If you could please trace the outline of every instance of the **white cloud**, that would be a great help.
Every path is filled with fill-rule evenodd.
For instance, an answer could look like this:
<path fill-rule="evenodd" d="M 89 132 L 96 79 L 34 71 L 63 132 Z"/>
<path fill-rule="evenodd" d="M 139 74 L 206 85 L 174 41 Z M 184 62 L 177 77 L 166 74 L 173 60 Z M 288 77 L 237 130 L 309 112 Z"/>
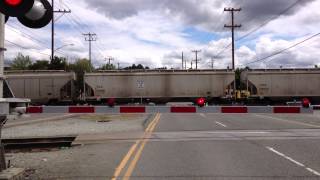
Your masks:
<path fill-rule="evenodd" d="M 242 29 L 238 34 L 243 34 L 254 27 L 258 26 L 267 19 L 276 15 L 295 1 L 291 0 L 287 1 L 277 0 L 272 3 L 265 1 L 217 1 L 205 0 L 200 3 L 196 0 L 177 0 L 173 1 L 165 0 L 161 1 L 149 0 L 97 0 L 85 1 L 63 0 L 71 9 L 73 14 L 66 14 L 57 22 L 56 31 L 56 48 L 71 43 L 75 46 L 68 46 L 58 51 L 73 60 L 77 58 L 88 58 L 88 44 L 84 39 L 83 33 L 93 32 L 97 34 L 97 41 L 93 43 L 93 61 L 97 65 L 105 63 L 104 57 L 112 56 L 116 59 L 114 63 L 120 62 L 122 67 L 140 63 L 153 67 L 166 66 L 176 68 L 181 68 L 181 52 L 184 51 L 189 66 L 195 55 L 190 50 L 195 49 L 202 49 L 200 68 L 211 68 L 211 57 L 215 58 L 215 68 L 224 68 L 231 67 L 231 50 L 227 49 L 218 57 L 214 56 L 231 42 L 230 33 L 226 29 L 222 30 L 225 22 L 227 25 L 230 17 L 228 13 L 222 13 L 223 7 L 233 6 L 238 7 L 242 6 L 242 11 L 236 16 L 236 21 L 244 25 Z M 285 14 L 267 25 L 250 38 L 237 42 L 236 61 L 238 65 L 247 63 L 253 60 L 261 58 L 287 47 L 313 33 L 317 32 L 320 26 L 320 14 L 317 9 L 320 5 L 320 0 L 307 0 L 300 3 Z M 36 59 L 48 59 L 46 54 L 50 54 L 50 26 L 37 30 L 31 30 L 21 26 L 17 26 L 17 21 L 10 19 L 9 25 L 15 27 L 15 32 L 7 26 L 6 31 L 6 39 L 27 48 L 26 50 L 7 43 L 6 59 L 12 59 L 19 51 Z M 253 67 L 277 67 L 281 64 L 293 67 L 312 66 L 319 63 L 317 58 L 320 54 L 318 53 L 319 45 L 318 41 L 310 41 L 306 46 L 297 48 L 282 55 L 277 56 L 270 62 L 253 64 Z M 212 32 L 215 39 L 208 42 L 198 40 L 195 34 L 185 31 L 189 26 L 200 31 Z M 24 34 L 28 34 L 35 37 L 30 39 Z M 62 3 L 60 8 L 67 8 Z M 58 7 L 61 5 L 57 2 Z"/>

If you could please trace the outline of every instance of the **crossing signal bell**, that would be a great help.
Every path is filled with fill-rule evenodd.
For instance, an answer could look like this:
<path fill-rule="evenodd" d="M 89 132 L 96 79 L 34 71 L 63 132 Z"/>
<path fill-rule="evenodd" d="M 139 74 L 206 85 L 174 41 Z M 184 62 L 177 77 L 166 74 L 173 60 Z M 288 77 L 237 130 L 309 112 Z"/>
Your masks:
<path fill-rule="evenodd" d="M 24 25 L 30 28 L 41 28 L 49 24 L 52 19 L 53 15 L 53 9 L 49 2 L 46 0 L 0 0 L 0 12 L 4 14 L 6 17 L 6 21 L 9 17 L 9 16 L 13 17 L 17 17 L 20 22 Z"/>

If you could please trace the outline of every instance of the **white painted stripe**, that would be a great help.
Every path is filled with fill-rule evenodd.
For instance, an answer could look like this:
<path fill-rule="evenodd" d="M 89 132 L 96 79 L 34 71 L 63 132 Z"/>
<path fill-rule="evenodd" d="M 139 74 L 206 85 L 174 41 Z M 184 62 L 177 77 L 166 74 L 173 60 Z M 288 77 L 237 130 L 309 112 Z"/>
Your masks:
<path fill-rule="evenodd" d="M 307 170 L 314 174 L 318 176 L 320 176 L 320 173 L 310 168 L 306 168 Z"/>
<path fill-rule="evenodd" d="M 303 167 L 304 167 L 306 166 L 301 163 L 295 160 L 288 156 L 287 156 L 284 154 L 278 151 L 273 148 L 269 147 L 266 148 L 273 152 L 280 156 L 281 156 L 297 165 Z"/>
<path fill-rule="evenodd" d="M 201 113 L 200 112 L 200 116 L 203 116 L 201 117 L 206 118 L 205 114 Z"/>
<path fill-rule="evenodd" d="M 226 125 L 220 122 L 216 121 L 215 123 L 221 126 L 226 127 L 228 127 Z"/>
<path fill-rule="evenodd" d="M 286 122 L 290 123 L 295 124 L 306 126 L 317 128 L 320 128 L 320 126 L 307 123 L 295 121 L 293 120 L 289 120 L 281 118 L 273 117 L 265 115 L 262 115 L 254 114 L 254 116 L 265 118 L 266 118 L 274 120 Z"/>
<path fill-rule="evenodd" d="M 314 174 L 315 175 L 320 176 L 320 173 L 312 169 L 301 163 L 286 155 L 278 151 L 271 147 L 266 147 L 267 149 L 280 156 L 290 161 L 299 166 L 304 168 L 308 171 Z"/>

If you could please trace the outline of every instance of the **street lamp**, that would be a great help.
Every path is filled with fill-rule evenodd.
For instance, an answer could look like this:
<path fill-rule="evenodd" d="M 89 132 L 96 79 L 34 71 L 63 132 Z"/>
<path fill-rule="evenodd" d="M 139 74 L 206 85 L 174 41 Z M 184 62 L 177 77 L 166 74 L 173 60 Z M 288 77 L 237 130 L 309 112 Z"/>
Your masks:
<path fill-rule="evenodd" d="M 59 50 L 65 47 L 70 46 L 74 46 L 74 44 L 66 44 L 60 47 L 55 49 L 54 52 Z"/>
<path fill-rule="evenodd" d="M 70 46 L 74 46 L 74 44 L 66 44 L 62 46 L 55 49 L 54 52 L 55 52 L 65 47 Z M 66 63 L 69 64 L 67 59 L 69 58 L 67 56 Z M 54 59 L 53 57 L 52 59 Z M 66 72 L 66 69 L 65 70 Z"/>

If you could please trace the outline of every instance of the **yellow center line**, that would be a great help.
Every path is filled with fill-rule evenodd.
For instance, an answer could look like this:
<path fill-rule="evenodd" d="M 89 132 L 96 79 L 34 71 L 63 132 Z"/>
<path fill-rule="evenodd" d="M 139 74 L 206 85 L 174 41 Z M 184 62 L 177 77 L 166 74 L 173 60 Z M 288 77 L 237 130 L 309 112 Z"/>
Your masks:
<path fill-rule="evenodd" d="M 113 176 L 112 180 L 117 180 L 117 179 L 128 162 L 131 158 L 139 144 L 140 143 L 141 143 L 144 138 L 145 140 L 147 136 L 149 139 L 150 137 L 150 136 L 148 137 L 148 133 L 149 135 L 151 128 L 153 132 L 153 130 L 156 124 L 160 118 L 160 114 L 156 114 L 155 118 L 153 120 L 148 126 L 145 131 L 145 133 L 143 137 L 135 142 L 132 146 L 128 152 L 122 160 L 118 167 L 117 167 Z"/>
<path fill-rule="evenodd" d="M 139 142 L 138 140 L 130 149 L 126 155 L 123 159 L 118 167 L 117 167 L 113 177 L 112 180 L 116 180 L 117 178 L 120 174 L 122 170 L 126 165 L 132 155 L 137 147 L 137 146 Z"/>
<path fill-rule="evenodd" d="M 123 180 L 130 180 L 130 178 L 141 156 L 142 152 L 143 151 L 145 146 L 149 140 L 150 136 L 151 138 L 152 133 L 154 130 L 160 119 L 160 115 L 159 114 L 159 118 L 156 119 L 150 128 L 150 129 L 149 133 L 147 133 L 140 147 L 135 155 L 128 168 L 124 176 Z"/>

